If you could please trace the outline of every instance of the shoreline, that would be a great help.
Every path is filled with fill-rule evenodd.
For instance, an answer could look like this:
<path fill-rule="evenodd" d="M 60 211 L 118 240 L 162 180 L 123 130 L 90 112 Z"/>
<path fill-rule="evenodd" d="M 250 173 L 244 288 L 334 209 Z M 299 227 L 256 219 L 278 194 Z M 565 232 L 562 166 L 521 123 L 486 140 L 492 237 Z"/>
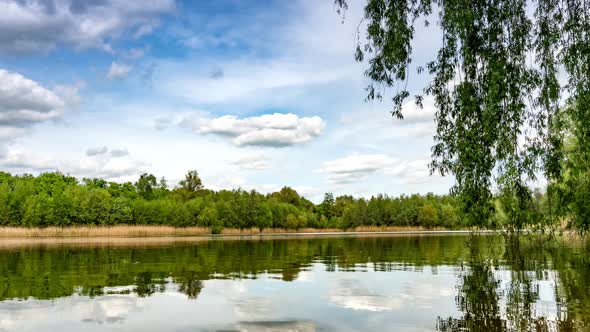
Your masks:
<path fill-rule="evenodd" d="M 428 229 L 423 227 L 405 226 L 390 226 L 386 227 L 368 226 L 363 226 L 348 230 L 307 228 L 297 229 L 265 229 L 261 232 L 258 228 L 246 229 L 225 228 L 220 234 L 212 234 L 208 227 L 195 227 L 177 228 L 170 226 L 124 225 L 115 226 L 82 226 L 37 228 L 39 227 L 0 227 L 0 241 L 7 239 L 74 238 L 118 238 L 179 237 L 204 237 L 227 236 L 274 236 L 289 235 L 312 234 L 333 235 L 379 233 L 427 233 L 457 231 L 441 228 Z M 460 230 L 468 232 L 470 230 Z"/>
<path fill-rule="evenodd" d="M 124 236 L 72 237 L 32 237 L 16 238 L 0 237 L 0 251 L 5 250 L 40 247 L 59 247 L 63 246 L 72 247 L 146 247 L 185 244 L 213 241 L 281 240 L 294 239 L 312 239 L 336 237 L 420 237 L 456 235 L 468 235 L 472 231 L 466 230 L 407 230 L 405 231 L 352 231 L 330 232 L 318 232 L 314 233 L 308 232 L 271 233 L 253 234 L 228 234 L 185 236 L 170 235 L 166 236 L 142 236 L 128 237 Z M 478 232 L 483 235 L 495 234 L 491 229 Z"/>

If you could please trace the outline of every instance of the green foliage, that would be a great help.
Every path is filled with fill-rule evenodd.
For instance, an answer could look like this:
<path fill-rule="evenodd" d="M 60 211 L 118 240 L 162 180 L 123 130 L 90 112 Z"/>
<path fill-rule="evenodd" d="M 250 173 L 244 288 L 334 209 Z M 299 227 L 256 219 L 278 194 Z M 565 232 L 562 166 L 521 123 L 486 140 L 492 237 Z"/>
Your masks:
<path fill-rule="evenodd" d="M 158 182 L 156 176 L 147 173 L 142 175 L 135 184 L 110 182 L 99 179 L 86 179 L 81 183 L 59 173 L 47 173 L 34 177 L 29 175 L 13 176 L 7 173 L 0 173 L 0 225 L 48 227 L 53 226 L 63 227 L 81 225 L 168 225 L 176 227 L 201 226 L 211 228 L 213 233 L 219 233 L 225 228 L 251 229 L 256 227 L 261 231 L 270 228 L 300 229 L 308 227 L 352 229 L 359 226 L 411 226 L 415 225 L 455 227 L 461 227 L 454 199 L 447 196 L 421 195 L 403 196 L 395 198 L 381 195 L 368 199 L 326 194 L 323 203 L 316 205 L 301 196 L 292 188 L 284 187 L 278 192 L 264 195 L 255 191 L 233 190 L 223 190 L 216 192 L 201 188 L 187 196 L 189 187 L 181 187 L 169 190 L 163 179 Z M 438 217 L 434 220 L 417 217 L 425 204 L 435 209 Z M 189 172 L 188 178 L 195 179 L 196 173 Z"/>
<path fill-rule="evenodd" d="M 136 189 L 138 194 L 145 199 L 154 199 L 154 189 L 157 185 L 157 181 L 155 176 L 151 174 L 143 173 L 135 184 Z"/>
<path fill-rule="evenodd" d="M 465 224 L 489 228 L 497 214 L 493 188 L 499 188 L 506 221 L 514 228 L 526 227 L 532 218 L 525 211 L 530 203 L 530 184 L 535 182 L 539 174 L 544 174 L 550 184 L 550 197 L 561 199 L 564 208 L 558 214 L 567 218 L 573 227 L 583 233 L 590 230 L 590 183 L 587 175 L 590 171 L 590 11 L 586 0 L 493 1 L 449 0 L 366 0 L 364 11 L 365 32 L 357 35 L 356 60 L 368 64 L 365 73 L 369 80 L 367 100 L 380 100 L 391 91 L 393 104 L 392 115 L 403 119 L 402 107 L 409 97 L 408 81 L 414 68 L 419 75 L 425 71 L 430 77 L 422 92 L 414 96 L 415 103 L 421 107 L 426 96 L 432 96 L 436 107 L 436 132 L 432 149 L 431 171 L 454 175 L 456 182 L 452 192 Z M 428 25 L 433 17 L 441 31 L 441 43 L 434 59 L 422 64 L 413 64 L 413 46 L 416 24 Z M 347 0 L 334 0 L 339 12 L 347 8 Z M 567 106 L 567 121 L 559 119 L 563 100 Z M 576 149 L 567 151 L 565 140 L 571 140 Z"/>
<path fill-rule="evenodd" d="M 269 206 L 263 206 L 260 211 L 260 215 L 258 217 L 256 223 L 261 233 L 265 228 L 271 228 L 272 226 L 273 220 L 273 216 L 272 211 L 267 207 Z"/>
<path fill-rule="evenodd" d="M 335 202 L 334 195 L 331 193 L 325 193 L 323 202 L 320 204 L 319 208 L 321 213 L 329 219 L 330 218 L 334 215 L 334 208 Z"/>
<path fill-rule="evenodd" d="M 198 219 L 198 225 L 207 227 L 218 223 L 218 214 L 217 210 L 213 207 L 207 207 L 199 214 Z"/>
<path fill-rule="evenodd" d="M 181 181 L 179 183 L 182 189 L 183 189 L 187 192 L 193 194 L 203 189 L 204 188 L 201 180 L 196 170 L 191 170 L 185 175 L 185 179 Z"/>
<path fill-rule="evenodd" d="M 434 227 L 438 222 L 438 213 L 436 209 L 430 204 L 425 204 L 425 205 L 421 207 L 418 213 L 417 220 L 419 224 L 425 227 L 430 228 Z"/>

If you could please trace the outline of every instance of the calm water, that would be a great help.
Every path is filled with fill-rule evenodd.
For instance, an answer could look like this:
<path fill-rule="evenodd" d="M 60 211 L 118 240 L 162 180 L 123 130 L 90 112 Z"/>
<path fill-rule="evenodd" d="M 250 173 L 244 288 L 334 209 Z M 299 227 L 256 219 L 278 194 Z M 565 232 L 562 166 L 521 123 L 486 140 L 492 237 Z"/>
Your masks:
<path fill-rule="evenodd" d="M 272 331 L 457 331 L 461 330 L 490 331 L 520 330 L 533 331 L 582 331 L 590 329 L 590 263 L 587 248 L 581 244 L 543 249 L 530 241 L 507 241 L 495 236 L 447 236 L 410 237 L 342 237 L 285 239 L 205 241 L 191 243 L 130 244 L 126 245 L 85 244 L 49 246 L 35 245 L 12 248 L 0 245 L 0 331 Z"/>

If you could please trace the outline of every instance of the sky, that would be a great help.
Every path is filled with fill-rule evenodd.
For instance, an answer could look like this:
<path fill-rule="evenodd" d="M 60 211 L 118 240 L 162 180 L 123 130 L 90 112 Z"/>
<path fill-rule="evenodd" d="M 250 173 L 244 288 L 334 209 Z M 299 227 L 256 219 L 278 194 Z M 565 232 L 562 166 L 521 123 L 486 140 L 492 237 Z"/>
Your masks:
<path fill-rule="evenodd" d="M 349 8 L 343 15 L 338 13 L 332 0 L 261 1 L 231 0 L 207 1 L 158 0 L 133 1 L 122 0 L 0 0 L 0 169 L 13 173 L 38 173 L 57 170 L 80 178 L 99 177 L 114 181 L 135 181 L 144 171 L 166 179 L 172 187 L 190 170 L 197 169 L 207 189 L 254 189 L 264 193 L 289 186 L 313 201 L 321 201 L 325 192 L 367 197 L 380 193 L 391 195 L 432 192 L 442 194 L 447 192 L 454 180 L 429 174 L 428 165 L 435 127 L 433 118 L 435 110 L 432 99 L 426 98 L 423 109 L 418 109 L 410 100 L 404 107 L 404 121 L 391 117 L 392 103 L 385 98 L 382 102 L 366 102 L 366 63 L 354 62 L 354 48 L 358 29 L 363 30 L 362 1 L 349 1 Z M 418 26 L 413 46 L 414 64 L 423 64 L 433 57 L 440 36 L 436 28 Z M 408 83 L 411 94 L 419 93 L 429 78 L 415 74 Z"/>

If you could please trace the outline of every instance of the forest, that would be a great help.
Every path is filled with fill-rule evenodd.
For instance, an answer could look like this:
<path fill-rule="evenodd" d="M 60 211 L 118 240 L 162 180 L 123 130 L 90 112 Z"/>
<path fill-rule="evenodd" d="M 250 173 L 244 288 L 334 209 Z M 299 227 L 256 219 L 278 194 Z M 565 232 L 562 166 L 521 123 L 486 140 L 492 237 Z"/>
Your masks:
<path fill-rule="evenodd" d="M 101 225 L 165 225 L 177 227 L 198 226 L 211 228 L 212 233 L 220 233 L 224 228 L 243 229 L 267 229 L 336 228 L 348 230 L 364 226 L 399 226 L 456 229 L 468 227 L 456 206 L 456 201 L 451 195 L 417 194 L 392 197 L 385 195 L 377 195 L 367 199 L 345 195 L 336 197 L 331 193 L 325 193 L 322 203 L 316 204 L 298 194 L 294 189 L 285 186 L 279 191 L 267 194 L 239 189 L 214 191 L 205 188 L 197 171 L 188 172 L 176 188 L 169 188 L 166 180 L 147 173 L 140 176 L 136 182 L 117 183 L 95 178 L 82 180 L 57 172 L 43 173 L 37 176 L 27 174 L 14 176 L 4 172 L 0 172 L 0 226 L 46 227 L 53 226 L 61 227 Z M 523 220 L 537 223 L 544 219 L 547 204 L 545 195 L 538 190 L 531 194 L 531 203 Z M 511 202 L 506 202 L 498 194 L 496 218 L 484 228 L 508 227 L 504 204 L 508 207 Z M 520 227 L 531 226 L 524 223 Z"/>

